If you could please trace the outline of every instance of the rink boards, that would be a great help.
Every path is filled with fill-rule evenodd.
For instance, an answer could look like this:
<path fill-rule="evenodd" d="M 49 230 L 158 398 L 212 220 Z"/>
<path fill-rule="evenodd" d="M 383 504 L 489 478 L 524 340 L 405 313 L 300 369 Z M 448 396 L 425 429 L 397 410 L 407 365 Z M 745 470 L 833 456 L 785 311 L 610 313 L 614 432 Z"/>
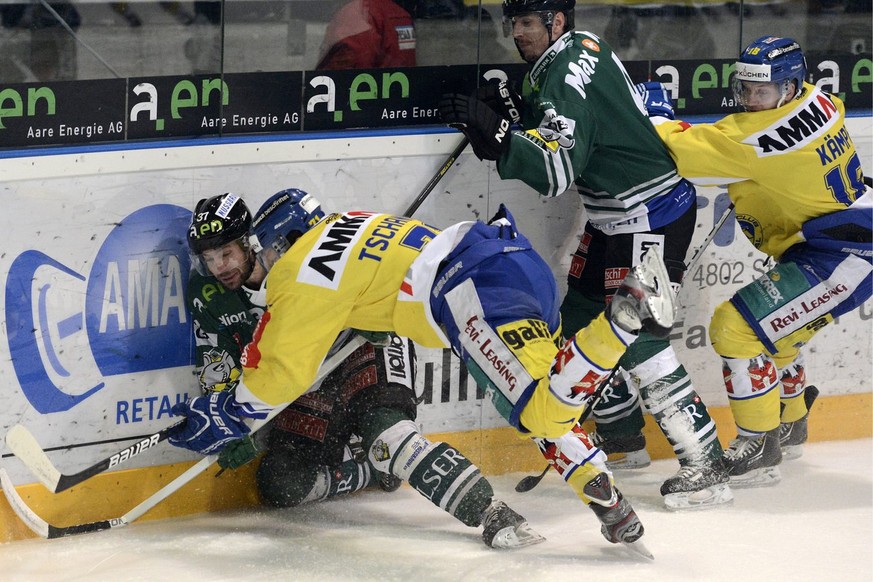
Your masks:
<path fill-rule="evenodd" d="M 226 143 L 168 142 L 157 148 L 80 151 L 0 159 L 4 213 L 8 218 L 0 264 L 4 293 L 0 295 L 5 323 L 0 368 L 8 386 L 0 394 L 0 426 L 27 425 L 61 471 L 76 471 L 173 422 L 168 411 L 176 401 L 194 394 L 190 324 L 183 302 L 189 264 L 184 237 L 191 210 L 198 199 L 227 191 L 241 193 L 253 208 L 277 190 L 297 186 L 317 196 L 326 210 L 364 209 L 400 213 L 408 206 L 459 140 L 455 133 L 399 135 L 374 133 L 368 137 Z M 493 166 L 465 152 L 415 215 L 438 228 L 462 220 L 490 217 L 500 202 L 506 202 L 537 249 L 546 257 L 561 285 L 583 216 L 575 194 L 543 201 L 520 182 L 501 182 Z M 530 443 L 514 436 L 448 350 L 420 350 L 418 381 L 423 397 L 418 420 L 425 432 L 453 443 L 488 473 L 540 469 L 544 462 Z M 700 268 L 689 274 L 680 297 L 684 307 L 672 339 L 697 388 L 718 422 L 723 442 L 734 436 L 718 361 L 707 342 L 706 325 L 715 306 L 759 275 L 765 265 L 731 220 L 704 253 Z M 807 348 L 807 377 L 823 392 L 809 423 L 812 440 L 871 437 L 871 307 L 870 303 L 821 332 Z M 27 500 L 48 520 L 61 526 L 122 513 L 189 465 L 194 456 L 163 444 L 121 468 L 57 496 L 47 493 L 3 446 L 3 463 Z M 255 503 L 250 467 L 215 479 L 207 473 L 146 516 L 152 518 Z M 728 202 L 724 189 L 702 188 L 695 245 L 705 237 Z M 866 173 L 871 175 L 871 117 L 850 118 L 848 122 Z M 16 539 L 29 533 L 0 502 L 0 539 Z M 647 426 L 651 451 L 656 458 L 672 454 L 657 427 Z"/>

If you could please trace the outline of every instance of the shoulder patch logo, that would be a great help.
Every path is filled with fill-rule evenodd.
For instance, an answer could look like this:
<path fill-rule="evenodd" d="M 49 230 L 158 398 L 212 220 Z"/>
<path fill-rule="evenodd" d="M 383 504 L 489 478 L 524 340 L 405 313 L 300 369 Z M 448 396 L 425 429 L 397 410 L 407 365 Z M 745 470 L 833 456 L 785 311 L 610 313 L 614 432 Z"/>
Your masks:
<path fill-rule="evenodd" d="M 599 52 L 600 48 L 598 44 L 594 41 L 587 38 L 582 41 L 582 45 L 592 51 Z"/>

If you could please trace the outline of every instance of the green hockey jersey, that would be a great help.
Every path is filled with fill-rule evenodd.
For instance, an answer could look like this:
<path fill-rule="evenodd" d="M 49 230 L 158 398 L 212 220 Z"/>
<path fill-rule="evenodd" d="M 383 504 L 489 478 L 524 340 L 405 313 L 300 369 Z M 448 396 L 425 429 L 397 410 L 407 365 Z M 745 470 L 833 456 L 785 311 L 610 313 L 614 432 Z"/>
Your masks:
<path fill-rule="evenodd" d="M 523 116 L 523 130 L 513 132 L 508 150 L 497 162 L 498 172 L 503 179 L 520 179 L 546 197 L 554 197 L 576 185 L 592 225 L 611 233 L 648 231 L 672 222 L 688 206 L 675 204 L 670 193 L 681 181 L 672 159 L 649 121 L 643 103 L 621 61 L 606 43 L 591 32 L 571 32 L 562 35 L 534 64 L 525 82 L 530 85 Z"/>
<path fill-rule="evenodd" d="M 202 390 L 219 390 L 232 389 L 236 384 L 242 369 L 239 358 L 246 344 L 250 342 L 257 322 L 264 312 L 265 294 L 261 291 L 253 291 L 244 287 L 235 291 L 231 291 L 222 286 L 215 278 L 192 273 L 187 287 L 187 303 L 193 319 L 196 350 L 197 373 Z"/>

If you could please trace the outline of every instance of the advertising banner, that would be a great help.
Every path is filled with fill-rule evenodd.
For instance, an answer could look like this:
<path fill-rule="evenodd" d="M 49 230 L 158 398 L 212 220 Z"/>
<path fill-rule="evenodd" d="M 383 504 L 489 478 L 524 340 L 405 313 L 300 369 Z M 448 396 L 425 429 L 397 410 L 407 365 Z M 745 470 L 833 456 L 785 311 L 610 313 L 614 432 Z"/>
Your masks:
<path fill-rule="evenodd" d="M 338 71 L 281 72 L 151 77 L 7 85 L 0 84 L 0 148 L 106 143 L 131 140 L 376 128 L 440 125 L 436 107 L 441 94 L 452 91 L 470 93 L 476 88 L 479 72 L 482 80 L 501 77 L 511 79 L 520 89 L 528 67 L 523 64 L 497 64 Z M 702 60 L 629 61 L 624 64 L 635 83 L 657 78 L 669 87 L 678 116 L 723 115 L 737 110 L 728 84 L 735 61 L 723 59 Z M 868 111 L 873 100 L 873 62 L 869 55 L 808 55 L 810 80 L 845 101 L 847 108 Z"/>

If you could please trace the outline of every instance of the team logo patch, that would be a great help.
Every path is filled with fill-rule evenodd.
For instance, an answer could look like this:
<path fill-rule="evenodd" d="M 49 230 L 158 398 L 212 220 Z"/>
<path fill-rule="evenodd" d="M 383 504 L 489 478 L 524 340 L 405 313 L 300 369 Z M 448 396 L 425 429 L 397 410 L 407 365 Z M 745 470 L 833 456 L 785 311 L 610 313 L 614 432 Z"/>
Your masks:
<path fill-rule="evenodd" d="M 736 215 L 736 220 L 739 225 L 741 230 L 746 237 L 755 248 L 759 248 L 763 242 L 764 236 L 763 229 L 759 221 L 751 215 L 746 214 Z"/>
<path fill-rule="evenodd" d="M 379 438 L 378 440 L 374 442 L 370 449 L 370 455 L 371 459 L 375 459 L 376 462 L 382 462 L 390 460 L 390 450 L 387 444 Z"/>
<path fill-rule="evenodd" d="M 201 386 L 213 391 L 220 391 L 233 388 L 241 373 L 240 369 L 236 367 L 234 360 L 225 350 L 212 349 L 203 355 L 203 364 L 199 375 L 199 379 Z"/>
<path fill-rule="evenodd" d="M 582 45 L 589 49 L 593 51 L 598 52 L 600 51 L 600 48 L 598 44 L 592 40 L 587 38 L 582 41 Z"/>

